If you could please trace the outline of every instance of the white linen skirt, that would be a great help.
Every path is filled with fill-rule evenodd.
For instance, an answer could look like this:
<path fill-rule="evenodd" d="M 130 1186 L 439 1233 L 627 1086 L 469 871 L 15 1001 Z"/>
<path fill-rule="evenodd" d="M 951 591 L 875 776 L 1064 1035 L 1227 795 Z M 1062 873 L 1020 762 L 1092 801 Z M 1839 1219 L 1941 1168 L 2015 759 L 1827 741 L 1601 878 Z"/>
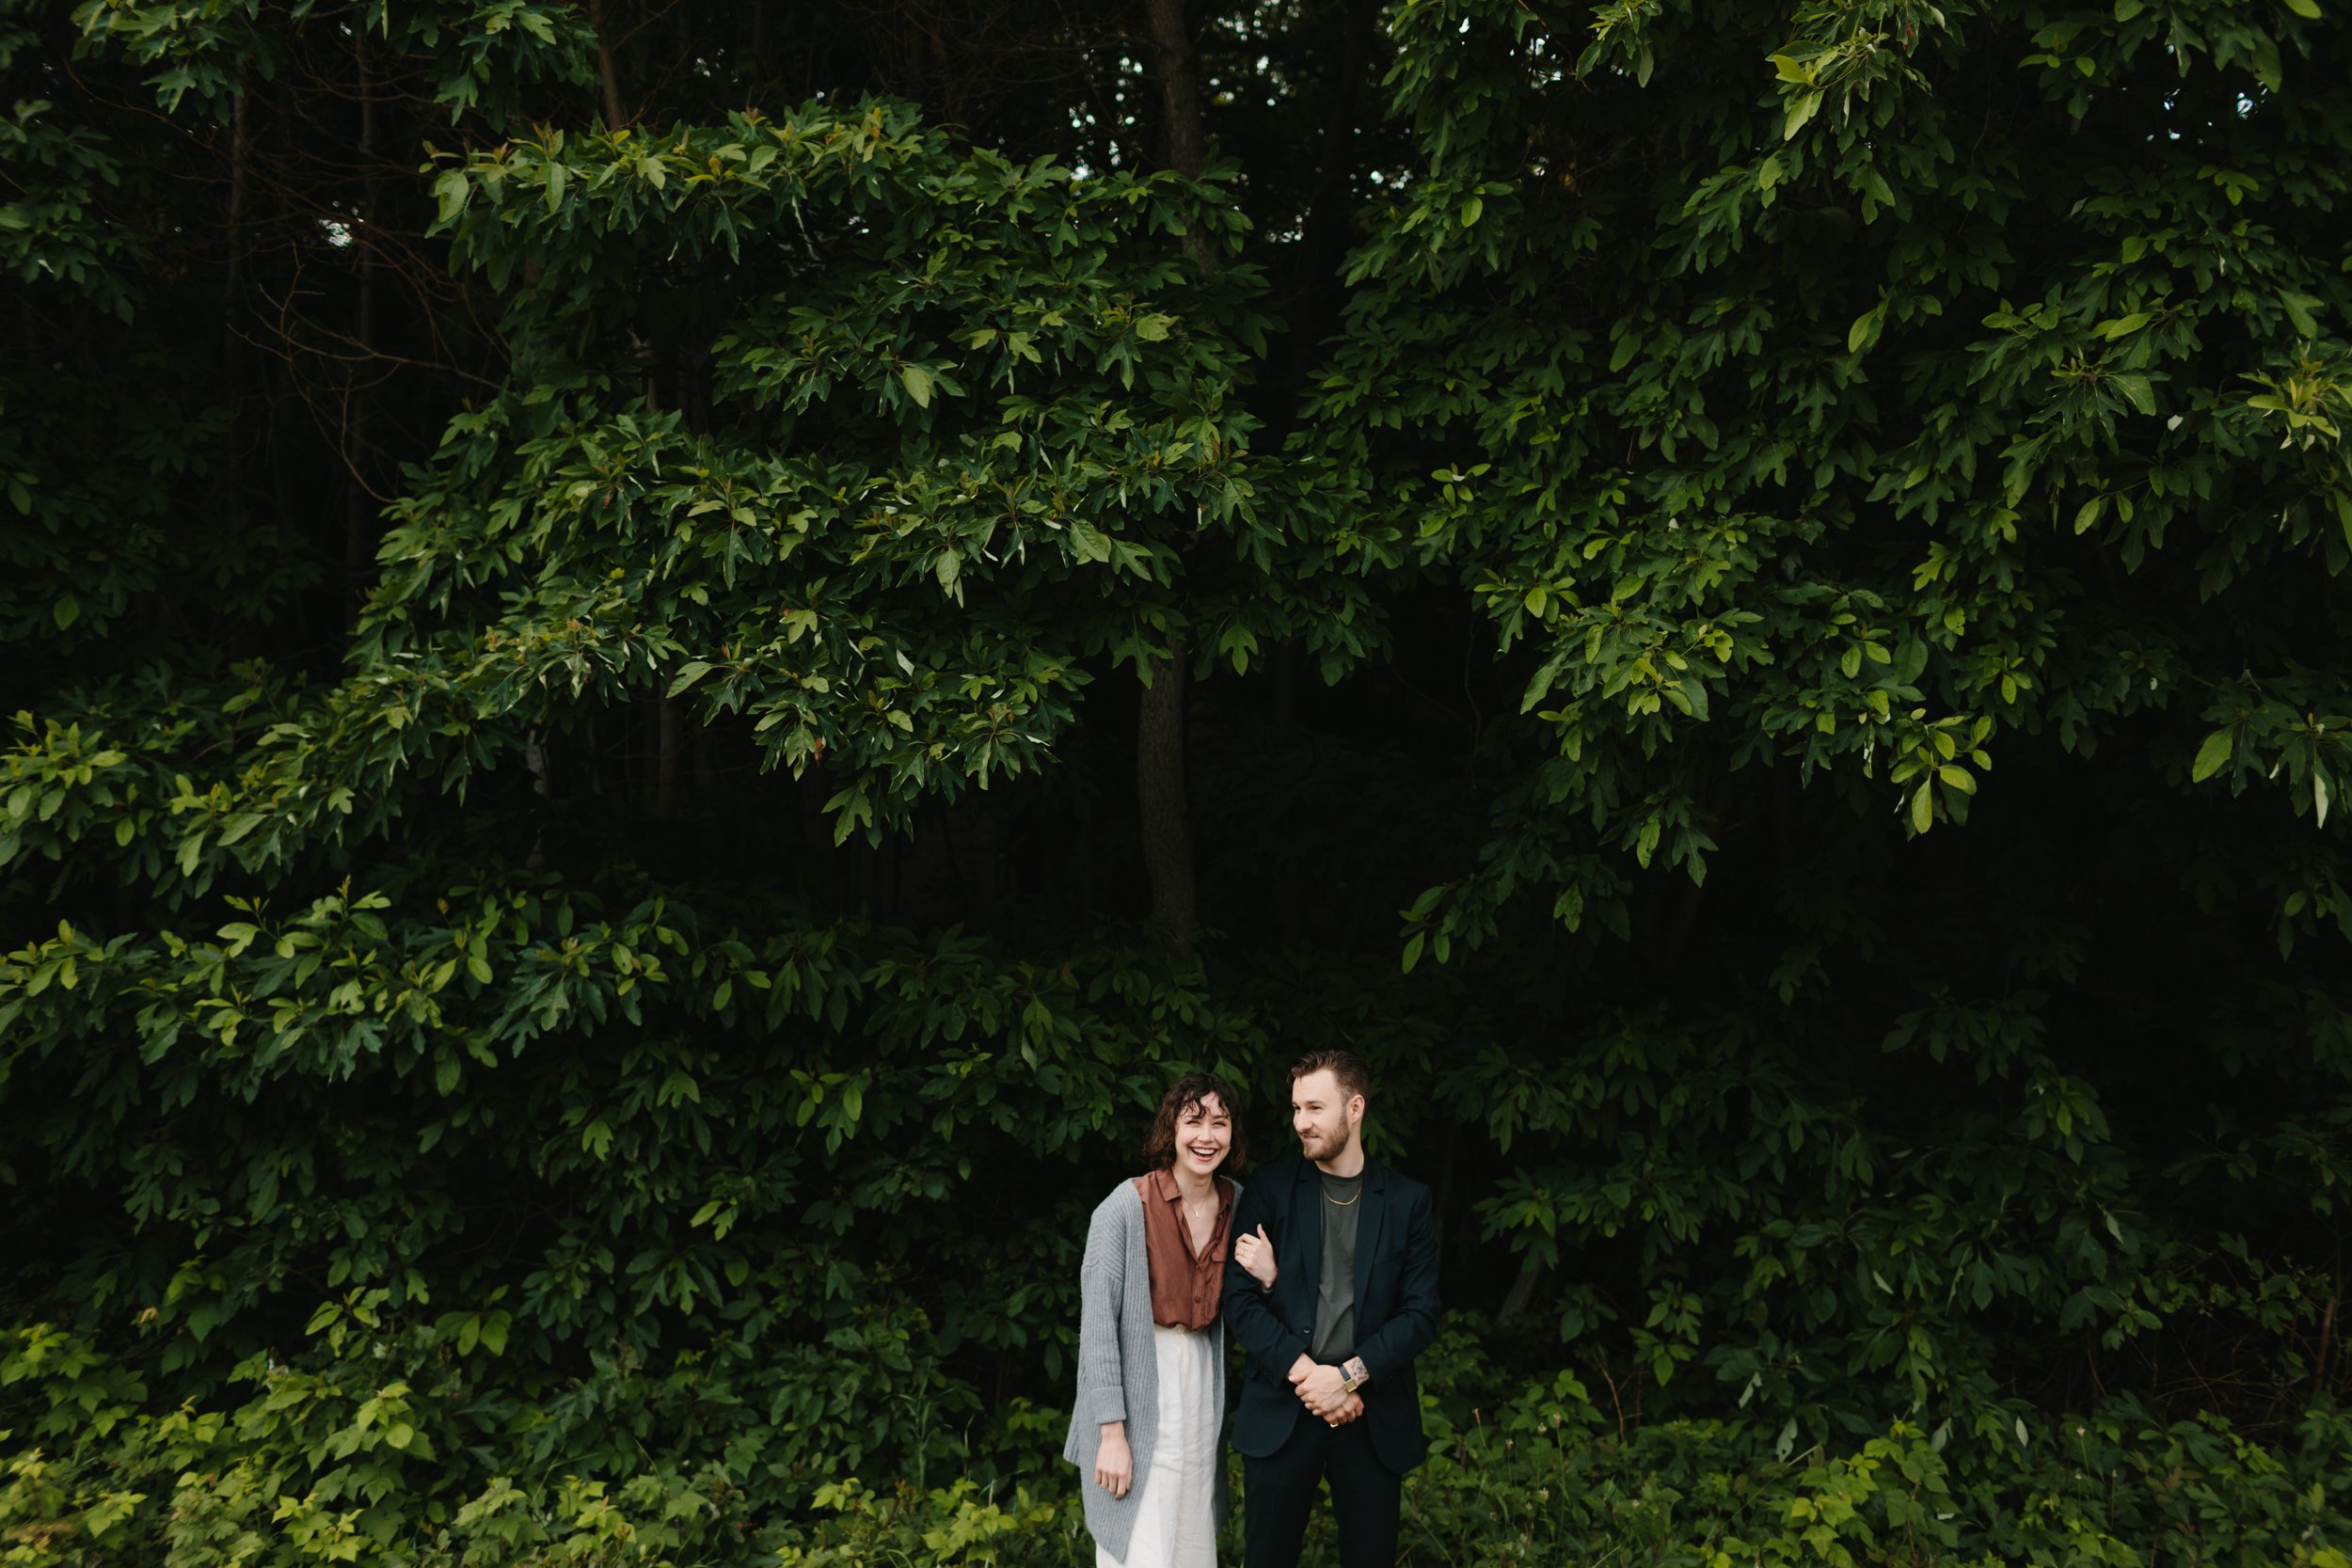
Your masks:
<path fill-rule="evenodd" d="M 1215 1486 L 1221 1412 L 1212 1408 L 1216 1371 L 1213 1333 L 1154 1324 L 1153 1337 L 1158 1386 L 1156 1433 L 1147 1472 L 1141 1479 L 1136 1519 L 1124 1561 L 1097 1546 L 1097 1568 L 1215 1568 Z"/>

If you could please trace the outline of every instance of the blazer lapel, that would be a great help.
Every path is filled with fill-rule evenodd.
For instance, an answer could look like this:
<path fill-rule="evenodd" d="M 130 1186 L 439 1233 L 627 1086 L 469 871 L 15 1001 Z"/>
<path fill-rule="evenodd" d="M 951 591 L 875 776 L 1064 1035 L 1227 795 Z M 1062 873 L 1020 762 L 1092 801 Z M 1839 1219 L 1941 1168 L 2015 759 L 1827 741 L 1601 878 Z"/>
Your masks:
<path fill-rule="evenodd" d="M 1359 1338 L 1368 1331 L 1367 1302 L 1372 1268 L 1386 1214 L 1386 1167 L 1367 1158 L 1361 1199 L 1362 1211 L 1358 1225 L 1354 1259 L 1355 1298 Z"/>

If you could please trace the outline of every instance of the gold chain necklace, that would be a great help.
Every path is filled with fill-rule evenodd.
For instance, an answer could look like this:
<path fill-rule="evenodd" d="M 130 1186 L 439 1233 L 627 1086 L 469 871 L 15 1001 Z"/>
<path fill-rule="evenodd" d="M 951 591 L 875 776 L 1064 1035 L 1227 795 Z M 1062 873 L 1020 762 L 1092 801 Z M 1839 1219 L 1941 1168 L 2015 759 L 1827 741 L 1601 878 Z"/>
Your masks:
<path fill-rule="evenodd" d="M 1360 1186 L 1355 1196 L 1343 1201 L 1333 1197 L 1327 1186 L 1324 1186 L 1319 1182 L 1326 1201 L 1335 1207 L 1348 1207 L 1353 1206 L 1359 1201 L 1363 1195 Z"/>
<path fill-rule="evenodd" d="M 1179 1195 L 1180 1208 L 1188 1225 L 1205 1225 L 1213 1227 L 1218 1213 L 1223 1208 L 1223 1196 L 1213 1187 L 1210 1196 L 1204 1203 L 1198 1205 Z"/>

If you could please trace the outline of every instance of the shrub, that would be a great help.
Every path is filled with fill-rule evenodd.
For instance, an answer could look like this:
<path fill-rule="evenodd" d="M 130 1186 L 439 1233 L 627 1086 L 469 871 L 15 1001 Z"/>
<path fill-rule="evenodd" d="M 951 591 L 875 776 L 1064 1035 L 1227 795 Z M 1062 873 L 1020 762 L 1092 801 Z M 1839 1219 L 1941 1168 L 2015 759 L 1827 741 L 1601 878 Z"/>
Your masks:
<path fill-rule="evenodd" d="M 140 1381 L 88 1343 L 50 1327 L 31 1327 L 0 1339 L 0 1563 L 18 1568 L 137 1562 L 199 1568 L 379 1562 L 446 1568 L 626 1564 L 1056 1568 L 1091 1561 L 1072 1469 L 1057 1459 L 1061 1413 L 1013 1401 L 977 1439 L 957 1439 L 945 1482 L 843 1474 L 818 1485 L 804 1506 L 776 1452 L 726 1429 L 674 1431 L 661 1447 L 566 1456 L 533 1446 L 548 1413 L 506 1408 L 485 1426 L 463 1384 L 362 1375 L 395 1370 L 373 1347 L 312 1367 L 243 1368 L 234 1406 L 151 1410 Z M 2030 1563 L 2140 1568 L 2352 1568 L 2352 1420 L 2323 1407 L 2278 1433 L 2251 1433 L 2213 1414 L 2167 1424 L 2125 1398 L 2056 1423 L 2019 1424 L 2006 1442 L 1928 1432 L 1905 1418 L 1861 1440 L 1831 1435 L 1789 1444 L 1769 1420 L 1687 1419 L 1621 1428 L 1571 1370 L 1503 1387 L 1505 1374 L 1456 1323 L 1430 1355 L 1431 1456 L 1406 1481 L 1404 1561 L 1412 1568 L 1510 1562 L 1701 1568 Z M 1310 1562 L 1330 1560 L 1327 1511 L 1310 1540 Z M 1225 1553 L 1238 1559 L 1237 1529 L 1228 1521 Z"/>

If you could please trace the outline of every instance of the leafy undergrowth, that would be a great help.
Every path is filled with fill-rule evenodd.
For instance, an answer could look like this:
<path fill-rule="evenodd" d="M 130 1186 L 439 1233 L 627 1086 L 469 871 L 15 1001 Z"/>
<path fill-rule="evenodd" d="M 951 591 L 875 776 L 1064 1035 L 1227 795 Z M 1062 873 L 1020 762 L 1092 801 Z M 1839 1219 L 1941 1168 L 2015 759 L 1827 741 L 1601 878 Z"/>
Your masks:
<path fill-rule="evenodd" d="M 756 1444 L 647 1450 L 634 1470 L 576 1468 L 528 1441 L 545 1412 L 509 1410 L 494 1433 L 469 1422 L 463 1391 L 373 1378 L 367 1354 L 315 1371 L 271 1364 L 248 1368 L 243 1402 L 154 1411 L 135 1376 L 72 1336 L 35 1327 L 0 1339 L 0 1562 L 30 1568 L 139 1561 L 192 1568 L 363 1562 L 499 1568 L 533 1564 L 1006 1565 L 1084 1563 L 1093 1556 L 1074 1505 L 1073 1473 L 1056 1459 L 1062 1416 L 1018 1401 L 967 1438 L 953 1480 L 841 1476 L 817 1489 L 813 1508 L 784 1509 Z M 1877 1435 L 1805 1439 L 1737 1418 L 1620 1428 L 1571 1371 L 1530 1382 L 1507 1401 L 1452 1416 L 1472 1386 L 1492 1387 L 1493 1367 L 1441 1347 L 1434 1368 L 1454 1381 L 1427 1398 L 1433 1453 L 1406 1483 L 1405 1564 L 1597 1563 L 1728 1568 L 1735 1564 L 2230 1564 L 2352 1568 L 2352 1422 L 2324 1407 L 2259 1438 L 2211 1414 L 2163 1422 L 2128 1399 L 2017 1428 L 1999 1441 L 1892 1420 Z M 1334 1561 L 1327 1510 L 1309 1544 L 1310 1563 Z M 1240 1559 L 1230 1520 L 1223 1555 Z"/>

